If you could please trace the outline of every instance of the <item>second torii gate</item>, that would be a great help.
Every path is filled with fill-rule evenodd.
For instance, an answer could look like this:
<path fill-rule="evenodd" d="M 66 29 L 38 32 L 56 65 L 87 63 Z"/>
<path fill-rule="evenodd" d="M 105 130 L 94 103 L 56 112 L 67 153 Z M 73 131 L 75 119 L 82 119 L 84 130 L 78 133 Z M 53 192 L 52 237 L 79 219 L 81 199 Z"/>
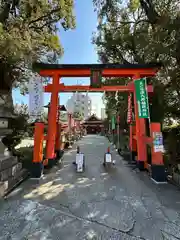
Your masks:
<path fill-rule="evenodd" d="M 33 69 L 39 73 L 43 77 L 52 77 L 52 83 L 44 87 L 45 91 L 51 93 L 51 98 L 49 111 L 48 126 L 47 140 L 46 149 L 46 154 L 45 158 L 51 161 L 55 158 L 55 144 L 57 132 L 56 120 L 58 104 L 58 94 L 64 92 L 74 92 L 78 91 L 87 92 L 85 91 L 94 92 L 117 91 L 125 92 L 129 92 L 134 93 L 135 119 L 136 125 L 137 156 L 137 161 L 139 169 L 144 169 L 144 164 L 147 160 L 146 142 L 144 141 L 146 134 L 145 123 L 145 119 L 138 117 L 138 107 L 136 102 L 136 98 L 135 89 L 133 81 L 141 78 L 146 77 L 154 77 L 160 68 L 160 64 L 142 64 L 144 65 L 134 64 L 123 65 L 119 64 L 57 64 L 33 63 Z M 43 130 L 37 130 L 38 134 L 35 132 L 35 148 L 34 157 L 33 161 L 37 170 L 41 175 L 42 165 L 42 160 L 40 155 L 37 151 L 42 151 L 40 141 L 44 138 L 39 136 L 43 134 Z M 134 80 L 125 86 L 106 86 L 101 84 L 100 77 L 125 77 L 130 78 Z M 89 86 L 75 85 L 71 86 L 67 86 L 60 82 L 61 77 L 91 77 L 91 85 Z M 148 87 L 148 92 L 153 92 L 153 88 L 150 84 Z M 39 129 L 43 129 L 43 127 L 39 125 Z"/>

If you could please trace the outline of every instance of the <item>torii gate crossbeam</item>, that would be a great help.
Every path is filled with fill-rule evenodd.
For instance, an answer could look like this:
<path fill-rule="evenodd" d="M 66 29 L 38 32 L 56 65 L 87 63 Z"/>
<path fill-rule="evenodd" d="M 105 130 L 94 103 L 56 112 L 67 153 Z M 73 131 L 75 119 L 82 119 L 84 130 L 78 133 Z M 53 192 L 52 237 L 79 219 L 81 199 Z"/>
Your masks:
<path fill-rule="evenodd" d="M 91 75 L 91 70 L 102 70 L 102 76 L 105 77 L 131 77 L 131 78 L 138 75 L 141 77 L 150 77 L 155 76 L 157 72 L 161 66 L 162 65 L 158 63 L 142 64 L 126 64 L 128 65 L 120 64 L 54 64 L 38 63 L 34 63 L 33 65 L 33 69 L 37 71 L 41 76 L 48 77 L 52 77 L 55 75 L 57 75 L 61 77 L 90 77 Z"/>
<path fill-rule="evenodd" d="M 92 88 L 91 86 L 85 85 L 68 85 L 68 86 L 63 84 L 59 84 L 58 87 L 58 91 L 61 92 L 77 92 L 75 91 L 82 92 L 110 92 L 114 91 L 125 92 L 133 92 L 134 90 L 134 86 L 132 85 L 122 86 L 116 85 L 118 86 L 103 86 L 100 88 Z M 52 92 L 53 86 L 53 84 L 50 84 L 44 87 L 45 92 Z M 153 86 L 148 84 L 147 89 L 149 93 L 153 93 Z"/>

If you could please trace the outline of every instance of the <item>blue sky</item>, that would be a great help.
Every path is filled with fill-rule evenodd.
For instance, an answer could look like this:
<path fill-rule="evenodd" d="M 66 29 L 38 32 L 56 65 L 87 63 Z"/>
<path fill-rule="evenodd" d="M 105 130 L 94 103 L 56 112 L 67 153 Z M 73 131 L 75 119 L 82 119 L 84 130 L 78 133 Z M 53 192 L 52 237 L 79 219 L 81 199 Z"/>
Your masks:
<path fill-rule="evenodd" d="M 64 49 L 64 55 L 59 61 L 59 63 L 70 64 L 76 64 L 74 63 L 82 64 L 86 64 L 97 63 L 97 55 L 95 50 L 95 46 L 91 44 L 92 34 L 93 31 L 96 30 L 97 21 L 97 17 L 95 11 L 94 13 L 93 7 L 92 0 L 75 0 L 76 29 L 64 32 L 61 28 L 59 34 L 60 41 Z M 100 115 L 101 109 L 103 106 L 102 99 L 102 95 L 98 93 L 89 93 L 90 98 L 91 96 L 93 108 L 96 112 L 99 117 Z M 61 80 L 67 85 L 80 84 L 89 84 L 89 79 L 83 78 L 65 78 Z M 14 90 L 13 95 L 14 103 L 19 103 L 23 102 L 28 104 L 28 96 L 21 96 L 19 90 Z M 67 92 L 66 94 L 60 94 L 60 103 L 65 104 L 68 99 L 72 94 Z M 49 102 L 50 96 L 49 94 L 44 94 L 44 103 L 46 104 Z"/>

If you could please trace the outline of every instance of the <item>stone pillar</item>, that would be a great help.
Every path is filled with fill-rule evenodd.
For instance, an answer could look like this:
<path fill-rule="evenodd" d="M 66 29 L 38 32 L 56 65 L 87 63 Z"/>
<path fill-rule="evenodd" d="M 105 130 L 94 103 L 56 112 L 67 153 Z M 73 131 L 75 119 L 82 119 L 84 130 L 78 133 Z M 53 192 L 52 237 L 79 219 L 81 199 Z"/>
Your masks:
<path fill-rule="evenodd" d="M 10 122 L 15 116 L 13 114 L 13 104 L 12 95 L 11 91 L 4 91 L 2 94 L 0 91 L 0 197 L 2 197 L 10 190 L 20 181 L 24 178 L 24 174 L 28 174 L 27 173 L 26 171 L 22 169 L 22 164 L 18 163 L 18 159 L 11 154 L 10 152 L 6 152 L 7 154 L 4 153 L 7 148 L 8 140 L 7 143 L 5 137 L 10 134 L 12 133 Z"/>

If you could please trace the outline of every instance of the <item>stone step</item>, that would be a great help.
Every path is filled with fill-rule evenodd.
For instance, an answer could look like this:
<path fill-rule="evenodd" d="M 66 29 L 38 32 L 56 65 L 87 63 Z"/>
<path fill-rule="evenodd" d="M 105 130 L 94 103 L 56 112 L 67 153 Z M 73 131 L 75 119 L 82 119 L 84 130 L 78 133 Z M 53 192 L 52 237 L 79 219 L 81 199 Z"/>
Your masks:
<path fill-rule="evenodd" d="M 9 168 L 2 171 L 0 171 L 0 181 L 4 181 L 8 180 L 8 178 L 12 177 L 16 177 L 16 176 L 18 173 L 22 168 L 22 163 L 18 163 L 16 164 L 13 166 L 12 166 Z"/>
<path fill-rule="evenodd" d="M 12 156 L 8 156 L 0 155 L 0 172 L 4 170 L 9 168 L 18 163 L 18 161 L 17 157 Z"/>
<path fill-rule="evenodd" d="M 1 182 L 0 183 L 0 197 L 4 197 L 7 192 L 14 188 L 14 186 L 24 179 L 27 175 L 27 170 L 23 169 L 20 171 L 19 171 L 17 175 L 8 179 L 7 181 Z"/>

